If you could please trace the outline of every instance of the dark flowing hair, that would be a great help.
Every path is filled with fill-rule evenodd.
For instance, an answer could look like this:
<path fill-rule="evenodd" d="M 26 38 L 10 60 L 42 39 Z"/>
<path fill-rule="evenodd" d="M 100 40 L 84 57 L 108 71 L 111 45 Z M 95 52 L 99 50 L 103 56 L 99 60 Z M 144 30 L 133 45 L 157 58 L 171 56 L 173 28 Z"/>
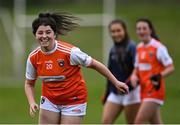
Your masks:
<path fill-rule="evenodd" d="M 110 28 L 113 24 L 120 24 L 122 27 L 125 33 L 125 36 L 123 40 L 121 41 L 126 43 L 129 42 L 129 38 L 130 40 L 129 35 L 127 30 L 127 26 L 126 23 L 122 20 L 118 19 L 114 19 L 116 20 L 111 21 L 109 25 L 108 26 L 109 30 Z"/>
<path fill-rule="evenodd" d="M 144 22 L 147 23 L 151 31 L 151 37 L 159 41 L 160 40 L 157 34 L 156 35 L 156 31 L 154 27 L 154 26 L 150 20 L 146 18 L 141 18 L 137 20 L 136 23 L 140 22 Z"/>
<path fill-rule="evenodd" d="M 44 13 L 39 13 L 38 17 L 33 21 L 32 26 L 33 34 L 35 35 L 37 30 L 39 26 L 43 25 L 45 26 L 49 25 L 51 27 L 55 34 L 60 35 L 64 35 L 68 32 L 73 30 L 74 29 L 80 25 L 74 21 L 80 20 L 78 19 L 80 18 L 75 17 L 70 14 L 63 12 L 58 13 L 54 12 L 50 13 L 52 12 L 42 12 Z"/>

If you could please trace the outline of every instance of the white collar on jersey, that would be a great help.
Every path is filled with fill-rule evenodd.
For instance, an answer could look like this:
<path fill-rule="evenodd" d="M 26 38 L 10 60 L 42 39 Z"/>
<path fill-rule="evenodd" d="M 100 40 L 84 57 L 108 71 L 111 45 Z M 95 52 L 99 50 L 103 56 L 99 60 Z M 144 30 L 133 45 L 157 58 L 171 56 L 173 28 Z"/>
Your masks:
<path fill-rule="evenodd" d="M 45 52 L 41 50 L 41 52 L 47 55 L 51 54 L 57 50 L 57 40 L 55 40 L 55 46 L 51 51 Z"/>
<path fill-rule="evenodd" d="M 155 40 L 155 39 L 152 38 L 147 44 L 144 44 L 144 42 L 142 42 L 144 47 L 147 47 L 153 44 Z"/>

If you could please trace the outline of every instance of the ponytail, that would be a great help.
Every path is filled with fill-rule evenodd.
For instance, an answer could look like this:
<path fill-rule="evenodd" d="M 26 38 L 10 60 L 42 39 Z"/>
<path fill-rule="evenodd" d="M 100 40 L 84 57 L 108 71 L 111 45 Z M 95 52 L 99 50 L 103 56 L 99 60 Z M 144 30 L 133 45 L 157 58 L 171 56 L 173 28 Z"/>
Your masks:
<path fill-rule="evenodd" d="M 60 12 L 62 13 L 53 13 L 47 12 L 43 13 L 40 13 L 38 17 L 39 18 L 37 18 L 33 21 L 32 26 L 33 34 L 35 35 L 36 32 L 39 26 L 43 25 L 45 26 L 49 25 L 51 27 L 55 34 L 61 35 L 65 35 L 68 32 L 73 30 L 77 27 L 80 25 L 74 21 L 78 20 L 78 18 L 71 15 L 71 14 Z"/>

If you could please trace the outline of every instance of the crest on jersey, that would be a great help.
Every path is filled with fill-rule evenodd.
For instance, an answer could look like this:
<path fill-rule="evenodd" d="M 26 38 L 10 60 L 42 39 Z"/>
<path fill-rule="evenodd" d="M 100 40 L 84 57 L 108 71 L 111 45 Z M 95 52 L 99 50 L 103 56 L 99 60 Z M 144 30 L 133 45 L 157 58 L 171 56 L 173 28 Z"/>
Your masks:
<path fill-rule="evenodd" d="M 45 101 L 45 98 L 43 96 L 41 99 L 41 103 L 42 105 Z"/>
<path fill-rule="evenodd" d="M 63 67 L 64 65 L 64 59 L 61 59 L 57 60 L 60 67 Z"/>
<path fill-rule="evenodd" d="M 152 58 L 154 54 L 151 50 L 149 53 L 149 57 Z"/>

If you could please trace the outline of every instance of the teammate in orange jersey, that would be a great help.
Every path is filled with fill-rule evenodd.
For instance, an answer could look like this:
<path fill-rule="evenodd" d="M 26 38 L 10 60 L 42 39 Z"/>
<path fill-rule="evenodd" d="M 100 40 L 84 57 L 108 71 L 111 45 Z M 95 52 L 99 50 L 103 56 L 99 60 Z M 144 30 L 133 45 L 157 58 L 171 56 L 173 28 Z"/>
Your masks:
<path fill-rule="evenodd" d="M 67 32 L 72 30 L 78 25 L 73 21 L 77 18 L 65 13 L 46 13 L 40 13 L 38 17 L 33 21 L 32 25 L 33 33 L 40 46 L 29 54 L 27 61 L 26 72 L 25 91 L 30 107 L 30 115 L 34 116 L 36 112 L 39 108 L 35 100 L 35 91 L 34 87 L 36 79 L 38 78 L 42 79 L 42 93 L 40 105 L 39 122 L 41 124 L 70 124 L 74 123 L 78 124 L 82 122 L 82 118 L 86 113 L 87 92 L 84 79 L 81 73 L 81 65 L 90 68 L 94 69 L 106 77 L 116 86 L 118 90 L 124 93 L 128 93 L 128 86 L 124 83 L 117 80 L 105 66 L 101 63 L 92 58 L 78 48 L 68 43 L 62 41 L 56 40 L 56 35 L 63 35 Z"/>
<path fill-rule="evenodd" d="M 137 115 L 135 120 L 135 124 L 138 124 L 148 122 L 157 124 L 161 124 L 162 122 L 160 112 L 160 107 L 164 102 L 165 90 L 164 77 L 165 77 L 172 73 L 174 70 L 173 62 L 171 58 L 168 53 L 167 49 L 159 40 L 156 34 L 153 26 L 151 22 L 147 19 L 139 19 L 136 24 L 136 31 L 138 36 L 140 40 L 141 41 L 137 47 L 137 52 L 135 66 L 136 67 L 133 72 L 133 74 L 131 78 L 131 82 L 135 85 L 139 79 L 141 91 L 140 89 L 141 96 L 142 101 Z"/>

